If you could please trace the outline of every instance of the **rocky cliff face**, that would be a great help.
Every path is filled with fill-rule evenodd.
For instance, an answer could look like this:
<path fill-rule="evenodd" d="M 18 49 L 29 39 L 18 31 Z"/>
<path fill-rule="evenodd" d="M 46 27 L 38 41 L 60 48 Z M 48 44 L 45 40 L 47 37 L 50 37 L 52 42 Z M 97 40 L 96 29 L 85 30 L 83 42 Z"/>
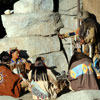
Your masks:
<path fill-rule="evenodd" d="M 9 48 L 17 46 L 21 51 L 21 55 L 29 60 L 34 63 L 36 57 L 41 56 L 45 58 L 45 62 L 47 66 L 56 71 L 59 73 L 64 70 L 65 70 L 67 74 L 68 68 L 68 61 L 70 61 L 70 59 L 73 53 L 73 44 L 72 46 L 73 41 L 71 38 L 67 38 L 62 40 L 59 39 L 57 35 L 59 33 L 61 34 L 66 32 L 70 32 L 76 29 L 77 27 L 77 20 L 74 19 L 74 17 L 77 13 L 77 0 L 21 0 L 17 2 L 16 2 L 13 7 L 14 7 L 14 13 L 8 15 L 4 14 L 0 17 L 2 17 L 2 22 L 7 34 L 8 35 L 4 38 L 0 40 L 0 52 L 4 51 L 5 50 L 9 50 Z M 66 93 L 66 92 L 67 90 L 63 92 L 67 94 L 64 94 L 62 95 L 55 100 L 100 100 L 100 91 L 98 90 L 84 90 L 82 91 Z M 32 100 L 32 99 L 31 95 L 24 95 L 24 96 L 20 98 L 23 100 Z M 0 100 L 11 100 L 11 97 L 10 99 L 7 97 L 3 98 L 3 95 Z M 55 11 L 59 11 L 57 12 L 55 14 Z M 0 2 L 3 1 L 5 0 L 1 0 Z M 12 1 L 14 0 L 10 0 Z"/>
<path fill-rule="evenodd" d="M 97 1 L 91 0 L 83 0 L 83 9 L 84 9 L 95 15 L 97 21 L 100 25 L 100 9 L 99 11 L 100 5 L 100 0 L 95 0 Z"/>
<path fill-rule="evenodd" d="M 60 40 L 57 34 L 60 32 L 61 34 L 65 32 L 71 31 L 77 28 L 77 22 L 74 18 L 74 17 L 77 12 L 77 0 L 74 0 L 74 2 L 71 0 L 20 0 L 13 4 L 13 13 L 5 14 L 2 15 L 2 22 L 7 34 L 8 35 L 4 38 L 0 40 L 0 48 L 1 46 L 0 52 L 2 52 L 4 50 L 9 50 L 9 48 L 16 46 L 21 50 L 24 57 L 29 56 L 28 60 L 29 60 L 34 63 L 36 57 L 41 56 L 45 57 L 45 64 L 46 62 L 47 66 L 52 67 L 59 73 L 64 70 L 67 72 L 68 68 L 68 61 L 69 61 L 71 57 L 73 52 L 72 51 L 73 48 L 72 43 L 73 40 L 71 38 L 64 40 Z M 26 54 L 27 52 L 27 56 Z"/>

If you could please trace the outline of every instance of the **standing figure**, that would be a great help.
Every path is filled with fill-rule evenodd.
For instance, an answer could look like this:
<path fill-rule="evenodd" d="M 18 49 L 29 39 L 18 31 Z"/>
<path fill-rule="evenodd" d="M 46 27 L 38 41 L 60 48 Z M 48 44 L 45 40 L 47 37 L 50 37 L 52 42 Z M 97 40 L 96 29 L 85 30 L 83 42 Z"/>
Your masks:
<path fill-rule="evenodd" d="M 93 53 L 96 51 L 93 52 L 93 51 L 95 47 L 92 47 L 96 44 L 97 38 L 96 40 L 97 34 L 97 29 L 95 20 L 91 17 L 93 16 L 87 11 L 83 10 L 75 17 L 78 18 L 79 18 L 81 22 L 81 24 L 79 28 L 75 31 L 70 33 L 60 34 L 59 36 L 60 38 L 64 38 L 72 36 L 75 36 L 76 34 L 76 43 L 79 43 L 81 45 L 80 48 L 82 46 L 81 52 L 83 52 L 88 55 L 90 56 L 88 57 L 93 57 Z"/>

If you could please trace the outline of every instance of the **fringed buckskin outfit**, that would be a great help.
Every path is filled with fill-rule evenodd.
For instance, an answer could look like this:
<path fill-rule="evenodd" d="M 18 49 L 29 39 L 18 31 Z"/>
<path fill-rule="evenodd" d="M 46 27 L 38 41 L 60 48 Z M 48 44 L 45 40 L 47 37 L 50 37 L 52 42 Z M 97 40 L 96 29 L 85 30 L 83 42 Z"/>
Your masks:
<path fill-rule="evenodd" d="M 52 84 L 53 85 L 49 88 L 48 82 L 47 81 L 37 80 L 39 81 L 34 81 L 32 80 L 30 84 L 30 90 L 32 94 L 33 100 L 43 100 L 47 99 L 45 100 L 52 99 L 56 98 L 57 95 L 55 89 L 56 91 L 57 87 L 56 83 L 57 81 L 54 75 L 51 71 L 52 70 L 47 69 L 47 73 L 49 80 Z M 31 80 L 31 76 L 32 72 L 31 70 L 28 75 L 29 82 Z"/>

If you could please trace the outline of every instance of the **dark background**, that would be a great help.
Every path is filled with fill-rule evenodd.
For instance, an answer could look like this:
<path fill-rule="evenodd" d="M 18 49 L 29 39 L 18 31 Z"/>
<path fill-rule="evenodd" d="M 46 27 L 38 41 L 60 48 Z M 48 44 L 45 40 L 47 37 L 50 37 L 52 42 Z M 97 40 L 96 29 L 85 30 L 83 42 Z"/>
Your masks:
<path fill-rule="evenodd" d="M 19 0 L 0 0 L 0 39 L 4 37 L 6 34 L 5 30 L 2 24 L 1 18 L 1 14 L 4 14 L 4 11 L 8 9 L 13 10 L 13 4 L 17 1 Z"/>

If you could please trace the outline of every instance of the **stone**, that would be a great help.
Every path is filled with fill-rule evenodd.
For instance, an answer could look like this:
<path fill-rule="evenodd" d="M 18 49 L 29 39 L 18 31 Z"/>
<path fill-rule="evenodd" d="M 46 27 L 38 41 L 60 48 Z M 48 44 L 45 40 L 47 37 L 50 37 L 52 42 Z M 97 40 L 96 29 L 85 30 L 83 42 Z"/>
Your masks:
<path fill-rule="evenodd" d="M 74 46 L 74 37 L 68 37 L 70 38 L 66 38 L 62 39 L 62 44 L 64 45 L 68 45 L 73 44 Z"/>
<path fill-rule="evenodd" d="M 53 12 L 47 13 L 41 13 L 43 12 L 39 13 L 25 14 L 16 14 L 6 15 L 2 15 L 2 22 L 7 34 L 7 37 L 14 37 L 29 36 L 36 35 L 41 36 L 39 35 L 44 36 L 50 35 L 57 34 L 61 27 L 62 29 L 63 25 L 60 19 L 60 17 L 59 13 L 51 13 Z"/>
<path fill-rule="evenodd" d="M 76 15 L 77 13 L 77 0 L 72 1 L 74 0 L 59 0 L 59 11 L 61 14 L 72 15 Z M 80 0 L 80 4 L 82 7 L 82 0 Z"/>
<path fill-rule="evenodd" d="M 100 9 L 99 11 L 100 4 L 100 0 L 95 0 L 97 1 L 91 0 L 83 0 L 83 9 L 89 12 L 94 15 L 94 16 L 99 24 L 100 24 Z"/>
<path fill-rule="evenodd" d="M 64 28 L 69 28 L 67 29 L 74 31 L 72 30 L 76 30 L 78 26 L 77 23 L 77 19 L 75 19 L 75 16 L 72 16 L 62 15 L 61 18 L 63 25 L 64 23 Z"/>
<path fill-rule="evenodd" d="M 63 52 L 64 51 L 60 51 L 56 52 L 45 54 L 33 56 L 31 59 L 28 59 L 32 61 L 32 63 L 34 63 L 37 57 L 44 57 L 45 59 L 45 64 L 52 69 L 53 69 L 59 73 L 60 73 L 64 70 L 65 70 L 67 74 L 68 70 L 68 64 L 65 56 Z"/>
<path fill-rule="evenodd" d="M 20 37 L 16 38 L 18 37 L 13 38 L 15 37 L 11 38 L 4 38 L 0 40 L 0 52 L 7 50 L 10 48 L 14 47 L 16 46 L 19 50 L 26 51 L 26 52 L 29 56 L 30 57 L 34 56 L 35 55 L 46 53 L 57 51 L 61 50 L 60 49 L 60 44 L 58 36 L 50 37 L 35 36 L 30 36 L 32 37 Z"/>
<path fill-rule="evenodd" d="M 27 93 L 27 94 L 22 95 L 24 96 L 19 97 L 19 100 L 33 100 L 32 95 L 31 93 Z"/>
<path fill-rule="evenodd" d="M 70 60 L 74 52 L 73 52 L 75 48 L 74 38 L 69 38 L 71 37 L 63 39 L 62 40 L 62 44 L 66 54 L 69 62 L 70 62 Z"/>
<path fill-rule="evenodd" d="M 0 100 L 21 100 L 19 98 L 15 98 L 10 96 L 0 96 Z"/>
<path fill-rule="evenodd" d="M 69 63 L 70 61 L 72 56 L 74 52 L 73 52 L 74 50 L 74 46 L 71 44 L 66 44 L 68 45 L 63 45 L 67 56 L 68 58 Z"/>
<path fill-rule="evenodd" d="M 31 13 L 43 11 L 46 12 L 46 11 L 50 12 L 48 11 L 53 11 L 53 0 L 21 0 L 17 2 L 14 4 L 14 13 Z"/>
<path fill-rule="evenodd" d="M 98 90 L 80 90 L 82 91 L 72 92 L 71 92 L 64 94 L 55 100 L 100 100 L 100 91 Z"/>
<path fill-rule="evenodd" d="M 74 31 L 76 31 L 68 28 L 63 27 L 65 28 L 61 28 L 60 30 L 60 34 L 69 33 Z"/>

